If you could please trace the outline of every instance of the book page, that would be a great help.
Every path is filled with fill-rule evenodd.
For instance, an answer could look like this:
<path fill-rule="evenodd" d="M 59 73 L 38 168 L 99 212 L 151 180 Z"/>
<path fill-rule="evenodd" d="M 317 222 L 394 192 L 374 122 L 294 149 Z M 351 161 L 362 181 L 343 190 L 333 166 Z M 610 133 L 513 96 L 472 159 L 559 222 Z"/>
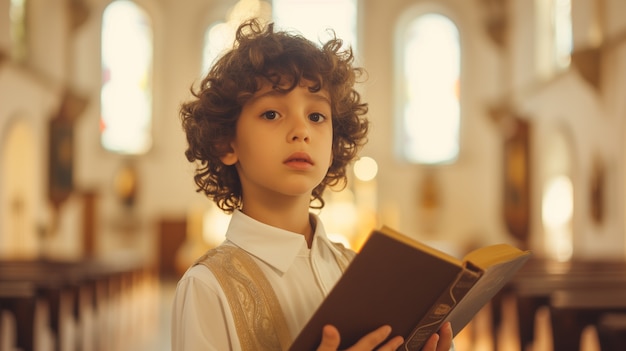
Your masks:
<path fill-rule="evenodd" d="M 513 260 L 494 265 L 487 269 L 479 280 L 469 291 L 458 305 L 450 314 L 446 320 L 451 322 L 453 331 L 455 335 L 473 318 L 476 313 L 490 301 L 497 292 L 501 290 L 504 286 L 519 269 L 530 257 L 530 252 L 525 252 Z"/>
<path fill-rule="evenodd" d="M 472 251 L 465 256 L 464 261 L 469 262 L 475 266 L 484 270 L 493 265 L 507 261 L 510 261 L 520 256 L 528 254 L 528 251 L 524 251 L 512 246 L 505 244 L 495 244 L 477 249 Z"/>

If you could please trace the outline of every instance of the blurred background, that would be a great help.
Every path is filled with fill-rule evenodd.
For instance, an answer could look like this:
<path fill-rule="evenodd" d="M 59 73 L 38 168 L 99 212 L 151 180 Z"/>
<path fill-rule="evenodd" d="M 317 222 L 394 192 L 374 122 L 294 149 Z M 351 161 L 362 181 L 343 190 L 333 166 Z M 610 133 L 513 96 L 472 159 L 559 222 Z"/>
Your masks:
<path fill-rule="evenodd" d="M 327 40 L 329 27 L 355 51 L 356 63 L 369 73 L 358 89 L 370 105 L 370 141 L 350 170 L 348 187 L 326 194 L 327 206 L 319 213 L 332 237 L 358 250 L 372 228 L 387 225 L 457 256 L 482 245 L 505 242 L 533 251 L 537 259 L 569 270 L 575 262 L 612 261 L 621 280 L 626 253 L 625 217 L 626 23 L 626 2 L 621 0 L 221 0 L 0 0 L 0 281 L 0 350 L 141 349 L 169 349 L 168 311 L 175 282 L 198 255 L 221 242 L 229 219 L 194 189 L 193 166 L 183 157 L 186 145 L 177 110 L 223 50 L 232 43 L 234 30 L 242 20 L 253 16 L 299 32 L 316 42 Z M 473 333 L 464 349 L 496 348 L 498 341 L 479 346 Z"/>

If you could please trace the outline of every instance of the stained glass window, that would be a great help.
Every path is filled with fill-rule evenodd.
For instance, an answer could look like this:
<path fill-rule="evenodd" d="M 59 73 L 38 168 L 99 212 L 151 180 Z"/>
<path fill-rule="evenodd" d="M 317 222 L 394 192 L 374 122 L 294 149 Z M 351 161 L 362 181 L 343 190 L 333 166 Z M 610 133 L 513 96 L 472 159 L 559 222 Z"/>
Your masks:
<path fill-rule="evenodd" d="M 553 0 L 553 20 L 554 42 L 554 53 L 556 65 L 563 68 L 569 66 L 570 62 L 573 43 L 572 32 L 571 3 L 571 0 Z"/>
<path fill-rule="evenodd" d="M 152 25 L 149 17 L 141 8 L 131 1 L 123 0 L 115 0 L 104 10 L 102 25 L 102 76 L 101 99 L 101 143 L 106 150 L 123 154 L 142 154 L 148 151 L 152 143 L 152 84 L 153 40 Z"/>
<path fill-rule="evenodd" d="M 226 49 L 232 45 L 234 38 L 234 28 L 225 22 L 218 22 L 213 24 L 205 31 L 203 52 L 202 69 L 202 76 L 206 75 L 217 57 Z"/>
<path fill-rule="evenodd" d="M 212 23 L 205 32 L 202 67 L 203 75 L 207 72 L 214 61 L 222 52 L 232 44 L 236 27 L 245 19 L 252 17 L 256 17 L 266 20 L 271 20 L 266 12 L 271 11 L 271 19 L 281 29 L 293 30 L 301 33 L 310 40 L 316 43 L 323 42 L 330 38 L 329 29 L 333 30 L 338 38 L 342 39 L 346 48 L 349 44 L 356 52 L 356 34 L 357 0 L 273 0 L 270 7 L 268 2 L 257 0 L 240 0 L 229 10 L 229 16 L 225 20 Z"/>
<path fill-rule="evenodd" d="M 294 29 L 300 32 L 310 40 L 316 43 L 325 42 L 329 37 L 328 29 L 332 29 L 336 33 L 337 37 L 343 40 L 345 45 L 350 45 L 356 52 L 357 46 L 356 34 L 357 32 L 357 0 L 273 0 L 273 20 L 281 27 Z"/>
<path fill-rule="evenodd" d="M 458 29 L 449 18 L 438 14 L 426 14 L 418 17 L 409 24 L 403 32 L 400 56 L 401 60 L 401 84 L 400 121 L 398 125 L 397 150 L 402 159 L 411 163 L 436 164 L 453 162 L 458 156 L 459 150 L 460 110 L 460 66 L 461 54 Z"/>
<path fill-rule="evenodd" d="M 228 15 L 223 20 L 214 22 L 207 28 L 204 34 L 204 40 L 202 58 L 202 76 L 206 75 L 214 62 L 225 50 L 231 47 L 235 38 L 235 32 L 238 26 L 244 21 L 250 18 L 256 18 L 263 22 L 269 21 L 271 14 L 271 6 L 269 2 L 262 0 L 240 0 L 227 10 Z"/>
<path fill-rule="evenodd" d="M 11 0 L 9 12 L 10 26 L 11 50 L 11 55 L 13 60 L 20 62 L 25 60 L 27 48 L 26 41 L 26 0 Z"/>
<path fill-rule="evenodd" d="M 571 4 L 571 0 L 535 0 L 536 26 L 535 30 L 536 34 L 535 43 L 537 72 L 541 79 L 551 79 L 552 76 L 568 68 L 570 64 L 573 45 L 573 37 Z"/>

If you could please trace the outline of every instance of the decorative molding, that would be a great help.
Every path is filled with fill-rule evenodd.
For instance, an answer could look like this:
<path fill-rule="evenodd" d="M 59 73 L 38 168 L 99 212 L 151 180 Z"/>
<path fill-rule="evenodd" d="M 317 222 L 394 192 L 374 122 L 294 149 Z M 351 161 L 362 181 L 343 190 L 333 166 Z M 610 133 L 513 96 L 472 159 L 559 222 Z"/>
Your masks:
<path fill-rule="evenodd" d="M 507 43 L 508 23 L 508 14 L 507 16 L 508 7 L 507 0 L 481 0 L 483 4 L 484 14 L 484 23 L 487 33 L 494 43 L 495 43 L 500 47 L 505 47 Z"/>
<path fill-rule="evenodd" d="M 512 108 L 508 102 L 502 102 L 489 105 L 487 111 L 488 115 L 492 121 L 494 123 L 499 126 L 500 125 L 512 114 Z"/>
<path fill-rule="evenodd" d="M 88 99 L 75 93 L 75 92 L 70 90 L 66 90 L 58 113 L 59 117 L 72 122 L 72 123 L 76 121 L 85 110 L 88 105 Z"/>
<path fill-rule="evenodd" d="M 623 43 L 626 43 L 626 30 L 624 30 L 608 39 L 602 46 L 606 48 L 606 49 L 610 49 L 618 46 Z"/>
<path fill-rule="evenodd" d="M 74 32 L 84 24 L 89 19 L 90 15 L 90 11 L 89 7 L 84 0 L 69 0 L 68 3 L 68 10 L 70 21 L 70 27 L 72 32 Z"/>
<path fill-rule="evenodd" d="M 603 223 L 605 215 L 606 180 L 606 168 L 605 163 L 601 157 L 597 156 L 592 160 L 592 165 L 589 184 L 589 193 L 590 215 L 594 223 L 599 225 Z"/>
<path fill-rule="evenodd" d="M 601 86 L 601 75 L 603 51 L 603 46 L 577 50 L 571 53 L 571 58 L 572 66 L 576 68 L 580 75 L 592 86 L 597 90 L 600 90 Z"/>
<path fill-rule="evenodd" d="M 572 65 L 587 82 L 597 90 L 601 89 L 602 66 L 603 58 L 608 51 L 626 42 L 626 31 L 622 31 L 616 35 L 606 39 L 602 44 L 595 47 L 574 50 L 571 55 L 571 61 Z"/>

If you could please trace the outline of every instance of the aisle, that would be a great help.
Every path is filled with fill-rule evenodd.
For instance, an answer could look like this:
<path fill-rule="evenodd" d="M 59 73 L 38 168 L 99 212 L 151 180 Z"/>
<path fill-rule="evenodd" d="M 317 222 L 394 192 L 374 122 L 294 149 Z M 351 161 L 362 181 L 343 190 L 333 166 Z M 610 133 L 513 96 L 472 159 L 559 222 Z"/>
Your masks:
<path fill-rule="evenodd" d="M 176 285 L 176 281 L 161 281 L 159 284 L 159 319 L 157 324 L 158 330 L 153 331 L 153 337 L 138 351 L 171 351 L 171 336 L 170 332 L 171 316 L 171 307 Z"/>

